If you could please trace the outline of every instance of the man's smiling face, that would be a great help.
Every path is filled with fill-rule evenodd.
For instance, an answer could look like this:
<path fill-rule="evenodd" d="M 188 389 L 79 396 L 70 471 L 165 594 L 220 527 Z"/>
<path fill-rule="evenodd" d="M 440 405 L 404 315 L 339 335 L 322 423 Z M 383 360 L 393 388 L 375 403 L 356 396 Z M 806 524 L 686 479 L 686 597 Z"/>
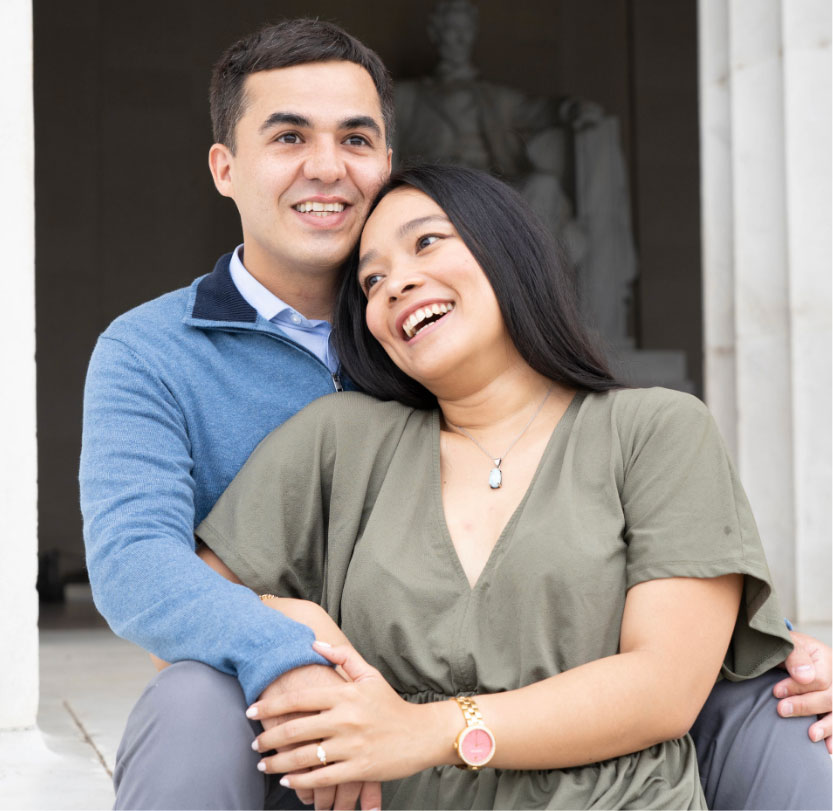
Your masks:
<path fill-rule="evenodd" d="M 378 92 L 367 70 L 350 61 L 311 63 L 250 74 L 246 79 L 244 111 L 235 129 L 235 154 L 222 144 L 213 145 L 209 163 L 219 192 L 234 199 L 240 214 L 244 238 L 246 266 L 255 276 L 304 272 L 316 273 L 336 271 L 358 239 L 370 203 L 390 173 L 390 162 Z"/>

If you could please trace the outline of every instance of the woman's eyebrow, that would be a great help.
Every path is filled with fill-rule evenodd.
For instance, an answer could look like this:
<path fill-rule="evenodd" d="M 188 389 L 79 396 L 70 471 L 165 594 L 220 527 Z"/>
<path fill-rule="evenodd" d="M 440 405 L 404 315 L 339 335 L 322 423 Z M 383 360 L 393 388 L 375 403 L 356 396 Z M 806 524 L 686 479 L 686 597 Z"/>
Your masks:
<path fill-rule="evenodd" d="M 451 224 L 446 216 L 438 214 L 433 214 L 411 220 L 403 224 L 397 231 L 397 238 L 403 238 L 413 231 L 430 222 L 441 222 L 447 224 Z M 367 264 L 378 257 L 378 252 L 372 248 L 364 255 L 359 260 L 356 273 L 358 275 Z"/>
<path fill-rule="evenodd" d="M 423 225 L 433 221 L 437 221 L 449 224 L 448 218 L 443 215 L 435 214 L 430 215 L 414 219 L 407 222 L 398 228 L 397 236 L 401 238 L 407 235 L 412 231 L 417 229 Z"/>
<path fill-rule="evenodd" d="M 370 250 L 363 256 L 359 260 L 356 273 L 357 277 L 360 274 L 364 266 L 378 257 L 378 252 L 374 250 Z"/>

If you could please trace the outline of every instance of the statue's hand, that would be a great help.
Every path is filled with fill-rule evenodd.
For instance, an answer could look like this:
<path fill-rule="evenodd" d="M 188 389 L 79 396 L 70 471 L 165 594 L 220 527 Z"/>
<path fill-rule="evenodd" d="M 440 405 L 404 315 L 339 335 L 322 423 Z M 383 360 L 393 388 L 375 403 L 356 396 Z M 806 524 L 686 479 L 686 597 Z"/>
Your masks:
<path fill-rule="evenodd" d="M 559 116 L 562 122 L 576 129 L 588 127 L 598 124 L 604 118 L 604 110 L 597 104 L 584 100 L 568 98 L 562 101 L 559 107 Z"/>

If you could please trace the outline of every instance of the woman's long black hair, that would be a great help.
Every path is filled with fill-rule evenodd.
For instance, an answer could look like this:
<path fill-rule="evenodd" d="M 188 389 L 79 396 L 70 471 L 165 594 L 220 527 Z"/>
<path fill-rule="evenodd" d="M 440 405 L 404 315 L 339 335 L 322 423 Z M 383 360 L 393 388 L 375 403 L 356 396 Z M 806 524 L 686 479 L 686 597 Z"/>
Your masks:
<path fill-rule="evenodd" d="M 540 374 L 566 387 L 589 391 L 605 391 L 622 386 L 613 376 L 579 314 L 573 274 L 559 246 L 518 192 L 485 172 L 452 166 L 419 166 L 396 173 L 378 194 L 370 211 L 392 190 L 408 186 L 427 195 L 442 208 L 492 285 L 510 338 L 523 359 Z M 399 369 L 368 330 L 365 319 L 366 298 L 357 281 L 358 247 L 348 261 L 336 304 L 333 339 L 345 372 L 362 390 L 382 400 L 397 400 L 416 408 L 432 408 L 438 404 L 434 395 Z"/>

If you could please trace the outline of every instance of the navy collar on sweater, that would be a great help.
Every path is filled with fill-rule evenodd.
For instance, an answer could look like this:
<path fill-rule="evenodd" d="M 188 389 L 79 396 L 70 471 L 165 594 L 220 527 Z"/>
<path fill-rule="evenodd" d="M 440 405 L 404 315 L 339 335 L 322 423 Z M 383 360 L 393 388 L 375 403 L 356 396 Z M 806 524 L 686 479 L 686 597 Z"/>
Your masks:
<path fill-rule="evenodd" d="M 223 322 L 235 322 L 254 323 L 257 319 L 257 312 L 242 296 L 233 282 L 229 270 L 230 261 L 232 254 L 228 253 L 222 256 L 217 262 L 212 273 L 202 279 L 198 284 L 191 314 L 191 318 Z"/>

